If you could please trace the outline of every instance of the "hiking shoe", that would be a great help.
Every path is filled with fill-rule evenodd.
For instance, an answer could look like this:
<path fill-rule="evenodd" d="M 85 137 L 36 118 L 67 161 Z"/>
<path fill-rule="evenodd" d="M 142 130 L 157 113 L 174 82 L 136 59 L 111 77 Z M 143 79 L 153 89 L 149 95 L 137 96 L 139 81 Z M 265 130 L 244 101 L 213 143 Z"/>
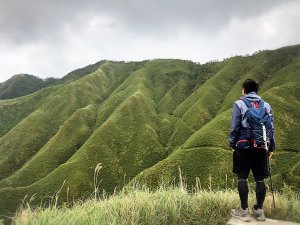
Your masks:
<path fill-rule="evenodd" d="M 251 220 L 251 215 L 250 217 L 249 209 L 248 208 L 244 210 L 240 207 L 236 208 L 238 209 L 233 209 L 231 213 L 232 217 L 234 217 L 240 219 L 245 222 L 250 222 Z"/>
<path fill-rule="evenodd" d="M 253 216 L 257 219 L 256 220 L 260 221 L 264 221 L 266 220 L 263 209 L 259 209 L 258 207 L 257 211 L 254 207 L 252 210 L 252 212 Z"/>

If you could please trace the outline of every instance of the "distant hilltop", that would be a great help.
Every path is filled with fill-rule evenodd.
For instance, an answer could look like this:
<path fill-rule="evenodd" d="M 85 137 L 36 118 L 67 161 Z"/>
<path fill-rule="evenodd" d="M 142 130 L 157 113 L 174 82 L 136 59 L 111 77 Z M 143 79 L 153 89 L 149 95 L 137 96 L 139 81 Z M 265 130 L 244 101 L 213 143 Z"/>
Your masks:
<path fill-rule="evenodd" d="M 3 83 L 0 84 L 0 99 L 10 99 L 22 96 L 33 93 L 41 89 L 51 85 L 58 81 L 54 78 L 48 78 L 44 80 L 32 75 L 26 74 L 18 74 L 13 76 L 8 80 Z"/>

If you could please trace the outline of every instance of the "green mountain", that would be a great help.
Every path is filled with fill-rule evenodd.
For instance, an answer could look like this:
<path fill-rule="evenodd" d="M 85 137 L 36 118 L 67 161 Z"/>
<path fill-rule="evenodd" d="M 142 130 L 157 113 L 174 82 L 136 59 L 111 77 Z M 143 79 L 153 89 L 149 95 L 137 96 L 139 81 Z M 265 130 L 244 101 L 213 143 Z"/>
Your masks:
<path fill-rule="evenodd" d="M 32 75 L 24 74 L 17 74 L 19 75 L 15 75 L 8 80 L 1 84 L 0 85 L 0 99 L 11 99 L 29 94 L 30 94 L 44 88 L 54 84 L 57 80 L 58 79 L 52 78 L 48 78 L 44 80 Z"/>
<path fill-rule="evenodd" d="M 42 89 L 53 85 L 62 84 L 68 83 L 79 79 L 91 73 L 97 71 L 100 66 L 106 62 L 105 60 L 87 66 L 86 67 L 77 69 L 69 73 L 60 79 L 51 77 L 44 79 L 31 75 L 25 74 L 18 74 L 13 76 L 8 80 L 3 83 L 0 83 L 0 100 L 11 99 L 18 97 L 24 96 L 35 92 Z"/>
<path fill-rule="evenodd" d="M 171 182 L 178 177 L 178 166 L 182 170 L 188 185 L 194 185 L 197 177 L 203 187 L 221 188 L 232 182 L 231 161 L 232 154 L 227 144 L 231 117 L 231 108 L 234 101 L 240 97 L 242 82 L 249 77 L 257 79 L 262 86 L 260 95 L 272 105 L 275 116 L 277 145 L 277 151 L 272 161 L 274 178 L 277 189 L 285 183 L 300 188 L 300 142 L 298 137 L 300 130 L 300 81 L 299 77 L 300 61 L 300 44 L 271 51 L 263 51 L 248 57 L 237 56 L 220 62 L 213 62 L 201 65 L 189 61 L 165 59 L 137 62 L 119 62 L 103 61 L 72 72 L 55 84 L 26 96 L 0 102 L 0 214 L 11 212 L 16 209 L 25 195 L 30 196 L 35 195 L 35 202 L 39 203 L 41 198 L 52 195 L 61 188 L 60 200 L 75 199 L 90 196 L 94 189 L 93 177 L 95 166 L 99 163 L 103 163 L 99 176 L 99 188 L 111 193 L 121 188 L 133 179 L 155 187 L 163 182 Z"/>

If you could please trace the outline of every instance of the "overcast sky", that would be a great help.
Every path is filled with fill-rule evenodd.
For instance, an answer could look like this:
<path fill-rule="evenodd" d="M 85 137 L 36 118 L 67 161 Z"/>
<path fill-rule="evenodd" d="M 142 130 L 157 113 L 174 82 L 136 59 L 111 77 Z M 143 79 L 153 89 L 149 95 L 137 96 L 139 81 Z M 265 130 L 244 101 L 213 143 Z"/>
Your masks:
<path fill-rule="evenodd" d="M 25 73 L 36 75 L 42 78 L 51 77 L 61 77 L 73 70 L 104 59 L 132 61 L 159 58 L 173 58 L 186 59 L 202 63 L 212 60 L 238 55 L 251 54 L 257 50 L 272 49 L 300 43 L 300 0 L 294 0 L 167 0 L 72 0 L 0 0 L 0 82 L 7 80 L 14 74 Z"/>

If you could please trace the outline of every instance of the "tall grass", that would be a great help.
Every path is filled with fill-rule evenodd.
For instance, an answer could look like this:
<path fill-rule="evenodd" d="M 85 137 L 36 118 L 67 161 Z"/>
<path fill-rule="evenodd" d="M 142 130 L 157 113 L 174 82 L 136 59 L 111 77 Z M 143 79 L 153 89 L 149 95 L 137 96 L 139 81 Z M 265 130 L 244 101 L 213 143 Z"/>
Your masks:
<path fill-rule="evenodd" d="M 104 196 L 99 200 L 92 199 L 82 202 L 73 203 L 72 207 L 67 206 L 31 209 L 29 206 L 18 213 L 14 220 L 14 224 L 85 224 L 138 224 L 202 224 L 209 225 L 226 224 L 230 217 L 230 211 L 239 204 L 239 199 L 237 194 L 234 190 L 220 191 L 211 191 L 203 190 L 192 193 L 188 193 L 187 189 L 162 187 L 152 192 L 145 188 L 141 189 L 137 188 L 108 197 Z M 272 200 L 269 194 L 266 199 L 265 206 L 266 216 L 279 219 L 300 222 L 300 205 L 299 198 L 288 198 L 282 195 L 276 195 L 276 201 L 277 205 L 276 212 L 272 211 Z M 253 205 L 255 196 L 252 192 L 250 197 L 250 201 Z"/>
<path fill-rule="evenodd" d="M 212 190 L 204 190 L 199 185 L 199 181 L 196 181 L 196 187 L 190 192 L 182 178 L 177 185 L 161 185 L 157 190 L 152 190 L 143 185 L 136 183 L 126 187 L 118 193 L 109 196 L 104 193 L 99 194 L 97 183 L 97 177 L 102 165 L 99 165 L 95 170 L 95 187 L 94 196 L 90 199 L 83 202 L 75 202 L 59 206 L 55 203 L 47 207 L 31 208 L 30 203 L 17 213 L 13 221 L 14 225 L 33 224 L 80 224 L 84 225 L 112 224 L 136 225 L 143 224 L 147 225 L 160 224 L 195 224 L 199 225 L 203 224 L 216 225 L 226 224 L 230 217 L 230 211 L 239 205 L 239 198 L 237 192 L 231 189 L 221 190 L 216 191 Z M 267 217 L 298 222 L 300 222 L 300 200 L 297 194 L 286 187 L 284 193 L 275 195 L 276 207 L 275 212 L 272 206 L 272 195 L 268 194 L 265 201 L 265 212 Z M 255 200 L 255 192 L 250 193 L 250 205 L 253 205 Z"/>

